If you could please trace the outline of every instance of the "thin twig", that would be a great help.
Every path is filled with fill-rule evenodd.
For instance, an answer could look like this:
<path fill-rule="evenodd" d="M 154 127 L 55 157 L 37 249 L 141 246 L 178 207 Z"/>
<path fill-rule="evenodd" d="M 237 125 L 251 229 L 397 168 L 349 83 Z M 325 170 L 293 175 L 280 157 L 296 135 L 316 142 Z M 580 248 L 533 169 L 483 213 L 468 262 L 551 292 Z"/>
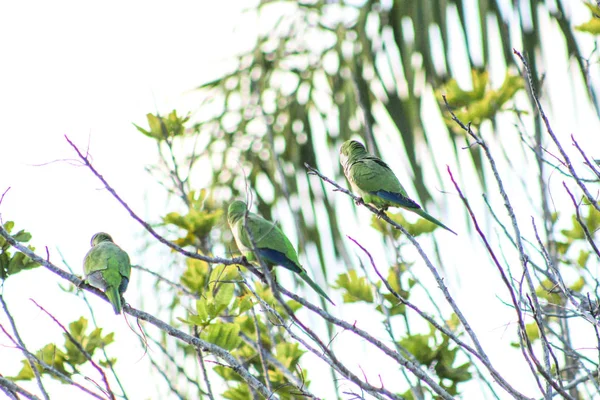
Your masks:
<path fill-rule="evenodd" d="M 252 315 L 253 320 L 256 333 L 257 340 L 256 342 L 257 344 L 260 363 L 263 370 L 264 377 L 267 388 L 270 392 L 273 392 L 270 381 L 269 375 L 269 371 L 265 361 L 263 346 L 262 347 L 260 329 L 257 317 L 253 306 L 250 310 Z"/>
<path fill-rule="evenodd" d="M 101 390 L 112 400 L 115 400 L 115 396 L 111 389 L 107 379 L 106 375 L 101 367 L 94 361 L 89 353 L 85 349 L 71 334 L 54 316 L 43 307 L 37 303 L 34 299 L 30 299 L 33 303 L 45 313 L 61 328 L 68 338 L 78 349 L 92 365 L 98 372 L 100 374 L 105 385 L 105 389 L 99 388 Z"/>
<path fill-rule="evenodd" d="M 182 285 L 172 281 L 155 272 L 148 269 L 139 265 L 132 265 L 132 268 L 138 269 L 147 273 L 153 276 L 158 280 L 166 283 L 170 286 L 176 289 L 181 291 L 185 294 L 197 299 L 201 296 L 192 292 L 186 288 Z"/>
<path fill-rule="evenodd" d="M 69 376 L 50 365 L 45 362 L 34 354 L 20 347 L 14 338 L 8 333 L 4 327 L 0 323 L 0 328 L 11 341 L 15 344 L 16 348 L 29 355 L 39 366 L 43 370 L 54 376 L 59 379 L 64 381 L 70 385 L 78 388 L 91 396 L 100 400 L 105 400 L 105 398 L 95 393 L 78 383 L 72 380 Z"/>
<path fill-rule="evenodd" d="M 450 305 L 474 343 L 477 349 L 477 352 L 490 372 L 502 387 L 518 399 L 526 399 L 527 397 L 521 394 L 515 389 L 494 369 L 478 339 L 468 322 L 450 294 L 443 280 L 427 256 L 422 248 L 412 235 L 410 235 L 406 229 L 399 224 L 389 218 L 388 216 L 369 204 L 363 202 L 361 205 L 385 221 L 396 229 L 400 230 L 409 240 L 417 250 L 427 266 L 434 276 L 439 287 Z M 358 197 L 332 180 L 322 174 L 316 169 L 305 163 L 305 167 L 313 174 L 336 188 L 335 190 L 346 194 L 356 201 Z"/>
<path fill-rule="evenodd" d="M 525 69 L 529 83 L 528 88 L 534 100 L 538 111 L 546 127 L 548 133 L 557 147 L 563 158 L 565 163 L 576 182 L 583 192 L 590 203 L 600 212 L 600 206 L 596 200 L 591 195 L 582 181 L 577 174 L 568 156 L 554 132 L 545 113 L 540 101 L 534 89 L 531 70 L 528 63 L 519 51 L 513 48 L 513 53 L 520 59 Z"/>
<path fill-rule="evenodd" d="M 204 356 L 202 350 L 198 347 L 196 347 L 196 351 L 198 358 L 199 364 L 200 364 L 204 380 L 207 388 L 207 394 L 210 400 L 215 400 L 213 395 L 211 386 L 210 381 L 204 360 Z M 199 334 L 198 327 L 194 325 L 194 336 L 198 338 Z"/>
<path fill-rule="evenodd" d="M 94 168 L 89 159 L 88 155 L 82 154 L 78 147 L 65 135 L 66 140 L 74 149 L 85 166 L 87 166 L 94 175 L 102 182 L 105 187 L 122 206 L 127 210 L 131 217 L 137 221 L 154 237 L 160 242 L 187 257 L 204 261 L 210 263 L 216 263 L 228 265 L 238 264 L 243 265 L 248 264 L 241 258 L 230 259 L 218 257 L 209 257 L 193 252 L 187 251 L 174 243 L 166 239 L 156 232 L 152 226 L 139 217 L 131 208 L 116 192 L 108 183 L 100 173 Z"/>
<path fill-rule="evenodd" d="M 162 330 L 169 335 L 179 339 L 193 346 L 200 346 L 204 351 L 208 351 L 222 359 L 252 387 L 267 398 L 270 395 L 265 386 L 259 381 L 227 351 L 213 344 L 192 336 L 180 330 L 175 328 L 152 315 L 143 311 L 135 309 L 126 304 L 124 307 L 124 311 L 132 316 L 146 321 Z M 106 296 L 100 291 L 88 285 L 83 284 L 81 279 L 57 267 L 50 262 L 40 257 L 32 251 L 19 243 L 0 226 L 0 236 L 4 237 L 8 243 L 22 252 L 33 260 L 43 265 L 51 271 L 80 287 L 101 297 L 106 299 Z"/>
<path fill-rule="evenodd" d="M 24 389 L 16 384 L 10 380 L 0 376 L 0 387 L 5 388 L 9 391 L 11 396 L 11 400 L 13 399 L 18 400 L 18 397 L 16 397 L 15 393 L 18 393 L 22 395 L 31 400 L 40 400 L 40 398 Z"/>
<path fill-rule="evenodd" d="M 2 294 L 0 294 L 0 302 L 7 316 L 13 332 L 14 336 L 19 347 L 22 351 L 28 361 L 29 365 L 31 369 L 34 374 L 35 378 L 44 398 L 47 400 L 49 400 L 49 396 L 42 382 L 40 373 L 37 367 L 36 362 L 37 361 L 27 349 L 23 341 L 20 336 L 15 323 L 14 319 L 9 311 L 5 301 Z M 0 229 L 4 229 L 0 225 Z"/>
<path fill-rule="evenodd" d="M 579 209 L 579 205 L 575 199 L 574 195 L 571 192 L 564 181 L 563 184 L 564 187 L 571 199 L 574 205 L 576 213 L 576 219 L 581 227 L 588 242 L 598 257 L 600 257 L 600 251 L 596 245 L 589 230 L 587 226 L 583 220 Z"/>

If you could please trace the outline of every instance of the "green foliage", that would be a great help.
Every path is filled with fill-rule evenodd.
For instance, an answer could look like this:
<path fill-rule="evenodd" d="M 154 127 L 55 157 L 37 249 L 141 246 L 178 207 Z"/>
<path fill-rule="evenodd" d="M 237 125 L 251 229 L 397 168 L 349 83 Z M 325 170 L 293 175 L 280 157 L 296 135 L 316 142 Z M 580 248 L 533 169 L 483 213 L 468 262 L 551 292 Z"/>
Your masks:
<path fill-rule="evenodd" d="M 240 384 L 226 390 L 223 394 L 223 399 L 236 400 L 252 400 L 253 398 L 252 394 L 249 389 L 249 387 L 245 384 Z"/>
<path fill-rule="evenodd" d="M 576 292 L 581 292 L 584 287 L 586 283 L 585 278 L 582 276 L 580 276 L 575 282 L 570 285 L 569 284 L 569 289 L 570 289 Z"/>
<path fill-rule="evenodd" d="M 532 343 L 540 339 L 540 333 L 538 325 L 536 322 L 532 322 L 525 325 L 525 330 L 528 340 Z M 520 348 L 521 344 L 517 341 L 513 341 L 510 345 L 514 348 Z"/>
<path fill-rule="evenodd" d="M 346 290 L 343 294 L 343 301 L 346 303 L 350 303 L 362 301 L 369 303 L 373 303 L 374 299 L 371 285 L 369 283 L 365 277 L 358 277 L 356 270 L 353 269 L 346 273 L 339 274 L 337 278 L 335 288 L 340 288 Z"/>
<path fill-rule="evenodd" d="M 198 279 L 205 282 L 208 275 L 209 277 L 206 289 L 202 291 L 201 298 L 196 301 L 196 314 L 189 315 L 187 319 L 179 319 L 185 323 L 202 327 L 206 327 L 216 318 L 222 315 L 228 308 L 234 297 L 235 284 L 231 282 L 239 279 L 239 273 L 236 267 L 232 265 L 225 266 L 220 265 L 211 270 L 209 276 L 207 269 L 207 275 L 203 276 L 198 275 Z M 189 287 L 199 288 L 198 282 L 193 282 Z M 236 303 L 238 307 L 245 306 L 245 303 Z M 193 263 L 193 265 L 198 265 L 198 263 Z"/>
<path fill-rule="evenodd" d="M 526 324 L 525 328 L 526 332 L 528 338 L 532 343 L 540 338 L 540 332 L 537 323 L 533 322 L 532 323 Z"/>
<path fill-rule="evenodd" d="M 447 336 L 438 332 L 435 328 L 431 327 L 430 334 L 417 334 L 409 335 L 399 341 L 399 345 L 411 353 L 422 366 L 428 368 L 433 368 L 439 379 L 439 384 L 445 388 L 451 395 L 459 395 L 457 387 L 459 383 L 468 381 L 473 377 L 469 370 L 472 363 L 466 362 L 454 367 L 459 348 L 453 345 Z"/>
<path fill-rule="evenodd" d="M 201 294 L 205 289 L 211 269 L 208 263 L 199 259 L 186 258 L 187 268 L 181 276 L 180 279 L 181 284 L 195 294 Z"/>
<path fill-rule="evenodd" d="M 204 241 L 214 227 L 221 219 L 223 212 L 221 209 L 211 209 L 210 204 L 211 202 L 207 200 L 208 192 L 204 189 L 197 192 L 192 190 L 187 197 L 189 205 L 188 213 L 183 216 L 175 212 L 171 212 L 163 217 L 163 223 L 167 225 L 173 225 L 186 231 L 186 235 L 175 240 L 173 242 L 182 247 L 190 245 L 196 245 L 200 241 Z"/>
<path fill-rule="evenodd" d="M 293 343 L 281 342 L 276 345 L 276 350 L 275 355 L 278 361 L 280 361 L 288 370 L 293 371 L 298 367 L 301 356 L 307 352 L 299 348 L 299 343 Z M 281 375 L 281 371 L 277 370 L 276 373 Z"/>
<path fill-rule="evenodd" d="M 387 280 L 390 287 L 404 299 L 408 299 L 410 295 L 410 291 L 402 289 L 402 283 L 400 276 L 401 267 L 393 267 L 389 269 Z M 404 315 L 406 310 L 406 306 L 391 293 L 386 290 L 383 296 L 387 302 L 388 312 L 390 316 L 400 315 Z M 415 283 L 413 280 L 409 280 L 409 289 L 413 287 Z M 381 306 L 377 306 L 377 310 L 383 313 Z"/>
<path fill-rule="evenodd" d="M 16 251 L 13 253 L 10 252 L 11 246 L 6 240 L 5 238 L 0 236 L 0 282 L 8 278 L 8 276 L 16 274 L 22 271 L 38 267 L 40 264 L 33 261 L 23 253 Z M 10 233 L 14 227 L 14 221 L 7 221 L 3 226 L 6 231 L 17 241 L 21 243 L 28 243 L 31 239 L 31 234 L 23 230 L 18 231 L 15 235 Z M 27 248 L 33 251 L 36 249 L 28 244 Z"/>
<path fill-rule="evenodd" d="M 256 350 L 241 339 L 242 333 L 256 342 L 257 338 L 255 322 L 248 312 L 254 305 L 253 295 L 242 290 L 237 296 L 234 291 L 236 284 L 231 282 L 239 279 L 237 268 L 233 266 L 220 266 L 211 272 L 208 286 L 202 293 L 202 298 L 196 301 L 196 313 L 180 320 L 186 324 L 200 327 L 200 338 L 231 352 L 238 358 L 246 361 L 249 370 L 256 372 L 259 380 L 269 379 L 273 386 L 280 388 L 277 395 L 283 399 L 295 399 L 296 391 L 282 372 L 269 364 L 266 377 Z M 282 328 L 266 322 L 258 312 L 256 323 L 261 334 L 261 346 L 291 371 L 299 370 L 300 359 L 305 352 L 299 348 L 298 343 L 290 343 Z M 221 394 L 222 398 L 239 399 L 252 398 L 247 385 L 231 368 L 216 366 L 213 370 L 229 384 L 229 388 Z M 255 283 L 255 289 L 259 296 L 269 303 L 283 316 L 287 315 L 277 303 L 268 287 L 260 283 Z M 302 305 L 294 301 L 288 301 L 288 306 L 296 312 Z M 304 377 L 307 372 L 300 370 Z M 191 354 L 193 349 L 187 345 Z"/>
<path fill-rule="evenodd" d="M 437 96 L 441 103 L 440 107 L 444 108 L 445 106 L 442 101 L 442 95 L 446 95 L 447 102 L 453 110 L 456 116 L 464 123 L 470 123 L 476 128 L 480 126 L 484 120 L 493 119 L 506 103 L 513 98 L 518 91 L 524 88 L 522 76 L 507 74 L 503 83 L 500 88 L 496 89 L 489 88 L 489 73 L 485 71 L 480 72 L 472 69 L 472 74 L 473 90 L 464 90 L 460 88 L 456 80 L 452 79 L 440 88 L 436 90 Z M 444 112 L 444 118 L 448 128 L 457 134 L 466 134 L 452 119 L 450 114 Z"/>
<path fill-rule="evenodd" d="M 581 250 L 576 262 L 579 267 L 584 268 L 585 268 L 588 260 L 589 260 L 591 253 L 590 251 Z"/>
<path fill-rule="evenodd" d="M 41 361 L 70 378 L 78 374 L 81 367 L 88 362 L 87 358 L 71 340 L 65 332 L 64 335 L 64 347 L 61 348 L 57 345 L 53 343 L 48 344 L 33 354 Z M 92 358 L 96 350 L 100 350 L 114 341 L 114 334 L 112 333 L 102 336 L 102 328 L 95 328 L 91 333 L 87 334 L 88 326 L 88 320 L 82 317 L 75 321 L 69 324 L 69 333 Z M 22 360 L 23 367 L 16 376 L 8 378 L 15 381 L 22 380 L 30 380 L 35 377 L 28 360 Z M 36 367 L 41 374 L 48 374 L 54 378 L 61 380 L 40 364 L 36 363 Z M 110 359 L 111 364 L 115 363 L 117 359 Z"/>
<path fill-rule="evenodd" d="M 548 279 L 544 279 L 546 280 L 541 281 L 539 285 L 536 289 L 536 295 L 540 298 L 546 300 L 549 304 L 558 305 L 563 305 L 565 300 L 561 293 L 559 288 L 555 285 Z"/>
<path fill-rule="evenodd" d="M 281 315 L 286 315 L 287 313 L 284 309 L 275 298 L 271 290 L 268 286 L 258 282 L 255 285 L 255 290 L 259 297 L 272 306 Z M 302 308 L 302 305 L 294 300 L 285 301 L 289 308 L 294 312 Z"/>
<path fill-rule="evenodd" d="M 591 11 L 591 16 L 590 20 L 582 24 L 575 26 L 575 29 L 581 32 L 585 32 L 594 35 L 600 35 L 600 17 L 599 19 L 600 12 L 600 8 L 596 4 L 590 3 L 585 3 L 585 6 Z"/>
<path fill-rule="evenodd" d="M 415 237 L 432 232 L 439 227 L 435 224 L 422 218 L 418 218 L 416 222 L 412 223 L 405 219 L 402 212 L 393 213 L 387 212 L 388 217 L 392 220 L 405 228 L 411 235 Z M 401 230 L 396 229 L 385 221 L 373 215 L 371 221 L 371 226 L 385 235 L 390 236 L 397 240 L 402 234 Z"/>
<path fill-rule="evenodd" d="M 239 337 L 240 327 L 237 323 L 229 323 L 215 322 L 205 327 L 200 335 L 202 339 L 214 344 L 229 351 L 237 348 L 241 342 L 241 338 Z"/>
<path fill-rule="evenodd" d="M 567 243 L 571 244 L 573 241 L 580 240 L 585 240 L 586 238 L 583 228 L 577 219 L 577 215 L 572 215 L 572 227 L 569 229 L 564 229 L 560 231 L 567 239 Z M 600 212 L 593 207 L 589 206 L 589 211 L 587 216 L 582 216 L 582 219 L 589 233 L 592 235 L 600 228 Z"/>
<path fill-rule="evenodd" d="M 163 117 L 149 113 L 147 115 L 147 119 L 149 127 L 149 130 L 144 129 L 137 125 L 133 124 L 138 130 L 145 135 L 158 141 L 169 140 L 178 136 L 182 136 L 185 132 L 185 128 L 184 124 L 191 118 L 189 114 L 184 117 L 179 117 L 176 110 L 173 110 L 167 117 Z"/>

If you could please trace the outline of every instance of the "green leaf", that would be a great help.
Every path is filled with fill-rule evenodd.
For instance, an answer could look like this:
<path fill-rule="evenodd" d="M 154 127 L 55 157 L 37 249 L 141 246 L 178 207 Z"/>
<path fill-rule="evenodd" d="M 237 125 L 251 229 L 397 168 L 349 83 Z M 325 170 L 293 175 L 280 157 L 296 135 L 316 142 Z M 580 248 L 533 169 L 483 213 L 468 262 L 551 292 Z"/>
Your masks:
<path fill-rule="evenodd" d="M 433 232 L 439 226 L 419 217 L 414 223 L 408 221 L 401 212 L 394 213 L 388 212 L 387 214 L 390 219 L 402 226 L 414 237 Z M 372 227 L 386 235 L 390 235 L 396 239 L 398 239 L 402 233 L 400 230 L 394 228 L 386 222 L 372 215 L 371 224 Z"/>
<path fill-rule="evenodd" d="M 273 295 L 271 290 L 268 286 L 258 282 L 255 285 L 255 291 L 261 299 L 262 299 L 266 302 L 275 308 L 280 315 L 286 315 L 286 312 Z M 293 300 L 290 300 L 285 303 L 292 309 L 293 313 L 302 308 L 301 304 Z"/>
<path fill-rule="evenodd" d="M 234 400 L 252 400 L 253 398 L 247 384 L 242 384 L 228 389 L 223 393 L 223 399 Z"/>
<path fill-rule="evenodd" d="M 72 376 L 66 369 L 65 361 L 67 360 L 67 355 L 54 344 L 50 343 L 45 346 L 40 350 L 38 350 L 35 354 L 40 360 L 61 372 L 68 376 Z M 40 366 L 37 366 L 41 373 L 44 371 Z"/>
<path fill-rule="evenodd" d="M 110 333 L 103 337 L 102 334 L 102 328 L 96 328 L 89 334 L 86 333 L 89 324 L 86 318 L 81 317 L 80 319 L 69 324 L 69 332 L 73 338 L 77 341 L 90 356 L 93 356 L 96 350 L 100 350 L 114 341 L 114 334 Z M 68 360 L 71 365 L 80 365 L 85 363 L 88 361 L 86 357 L 70 339 L 67 334 L 63 333 L 65 343 L 65 347 Z"/>
<path fill-rule="evenodd" d="M 346 289 L 344 294 L 343 292 L 343 299 L 345 303 L 351 303 L 361 301 L 369 303 L 373 303 L 374 299 L 373 296 L 372 289 L 365 277 L 358 277 L 356 270 L 351 270 L 347 273 L 344 273 L 339 275 L 336 281 L 336 288 Z"/>
<path fill-rule="evenodd" d="M 564 304 L 564 300 L 559 290 L 549 279 L 544 279 L 546 280 L 540 282 L 540 285 L 536 289 L 536 295 L 540 298 L 544 299 L 551 304 L 560 305 Z"/>
<path fill-rule="evenodd" d="M 27 360 L 20 360 L 23 365 L 23 366 L 17 375 L 9 377 L 7 378 L 13 381 L 17 381 L 24 380 L 24 381 L 31 380 L 35 377 L 35 375 L 32 368 Z"/>
<path fill-rule="evenodd" d="M 12 221 L 7 221 L 3 226 L 6 231 L 10 234 L 14 226 L 14 222 Z"/>
<path fill-rule="evenodd" d="M 222 365 L 218 365 L 214 367 L 213 368 L 214 373 L 215 372 L 226 381 L 232 381 L 243 382 L 243 380 L 232 368 L 223 366 Z"/>
<path fill-rule="evenodd" d="M 147 130 L 135 124 L 133 124 L 140 132 L 149 137 L 160 141 L 170 139 L 174 137 L 183 135 L 185 132 L 184 124 L 189 120 L 190 115 L 183 117 L 178 117 L 176 110 L 173 110 L 167 117 L 163 117 L 149 113 L 146 116 L 150 130 Z"/>
<path fill-rule="evenodd" d="M 532 343 L 539 339 L 540 338 L 540 334 L 539 329 L 537 323 L 533 322 L 532 323 L 526 324 L 525 328 L 526 334 L 528 338 Z"/>
<path fill-rule="evenodd" d="M 11 253 L 10 251 L 11 245 L 2 237 L 0 240 L 0 279 L 3 280 L 7 279 L 11 275 L 17 274 L 22 271 L 38 267 L 40 265 L 24 254 L 18 251 Z M 22 230 L 12 236 L 16 241 L 24 243 L 31 240 L 31 234 L 23 230 Z M 10 233 L 14 227 L 14 223 L 11 221 L 7 221 L 3 226 L 6 231 Z M 36 250 L 32 246 L 27 246 L 32 251 Z"/>
<path fill-rule="evenodd" d="M 589 33 L 595 35 L 600 35 L 600 18 L 598 18 L 598 14 L 600 14 L 600 10 L 595 4 L 585 3 L 584 4 L 590 11 L 592 15 L 590 20 L 582 24 L 575 26 L 575 29 L 579 31 Z"/>
<path fill-rule="evenodd" d="M 252 295 L 248 294 L 243 295 L 236 298 L 232 307 L 232 309 L 237 309 L 238 311 L 237 310 L 238 315 L 244 314 L 246 312 L 252 308 L 254 304 Z"/>
<path fill-rule="evenodd" d="M 164 224 L 169 225 L 173 225 L 186 231 L 186 234 L 173 241 L 180 246 L 194 245 L 206 238 L 222 218 L 223 213 L 223 209 L 213 209 L 211 201 L 207 203 L 208 193 L 205 189 L 198 191 L 192 191 L 188 196 L 188 201 L 190 205 L 188 212 L 185 216 L 175 212 L 170 212 L 162 218 Z"/>
<path fill-rule="evenodd" d="M 577 262 L 578 266 L 582 268 L 585 268 L 591 254 L 591 252 L 589 251 L 580 250 L 580 253 L 578 257 Z"/>
<path fill-rule="evenodd" d="M 216 322 L 206 327 L 201 334 L 201 338 L 226 350 L 232 350 L 238 347 L 241 342 L 241 338 L 239 337 L 240 327 L 237 323 L 226 323 Z"/>
<path fill-rule="evenodd" d="M 234 283 L 222 283 L 219 288 L 219 289 L 214 297 L 214 302 L 217 307 L 223 310 L 228 306 L 233 298 L 234 294 Z"/>
<path fill-rule="evenodd" d="M 578 240 L 585 240 L 586 238 L 584 231 L 581 225 L 577 219 L 576 215 L 572 215 L 572 227 L 569 229 L 564 229 L 560 231 L 568 240 L 570 242 Z M 594 234 L 600 227 L 600 212 L 595 209 L 594 207 L 588 206 L 589 211 L 587 216 L 581 217 L 590 235 L 594 235 Z"/>
<path fill-rule="evenodd" d="M 472 74 L 473 90 L 469 91 L 462 90 L 455 79 L 452 79 L 438 90 L 436 90 L 436 97 L 441 100 L 444 94 L 451 108 L 452 107 L 456 117 L 465 123 L 470 123 L 475 127 L 480 126 L 483 121 L 493 119 L 506 103 L 511 100 L 518 91 L 524 88 L 524 84 L 522 76 L 507 74 L 500 88 L 496 89 L 489 88 L 489 75 L 487 71 L 482 71 L 472 70 Z M 444 113 L 444 119 L 448 127 L 456 134 L 466 134 L 452 119 L 452 116 L 448 113 Z M 445 104 L 440 103 L 441 108 L 445 108 Z"/>
<path fill-rule="evenodd" d="M 569 288 L 570 289 L 576 292 L 581 292 L 581 291 L 584 287 L 586 282 L 583 276 L 580 276 L 577 281 L 570 285 Z"/>
<path fill-rule="evenodd" d="M 275 357 L 286 367 L 291 371 L 295 370 L 299 363 L 300 358 L 307 352 L 299 348 L 299 343 L 280 342 L 276 346 L 276 353 Z"/>
<path fill-rule="evenodd" d="M 426 366 L 430 366 L 436 357 L 435 352 L 429 345 L 430 336 L 421 334 L 414 334 L 400 340 L 399 344 L 410 352 L 422 365 Z"/>
<path fill-rule="evenodd" d="M 19 242 L 28 242 L 30 239 L 31 241 L 32 235 L 28 232 L 24 232 L 26 231 L 22 230 L 17 233 L 18 234 L 13 235 L 14 239 Z"/>
<path fill-rule="evenodd" d="M 194 293 L 201 294 L 204 290 L 209 273 L 210 267 L 205 261 L 190 258 L 186 258 L 187 269 L 181 276 L 180 280 L 182 285 L 184 286 Z"/>

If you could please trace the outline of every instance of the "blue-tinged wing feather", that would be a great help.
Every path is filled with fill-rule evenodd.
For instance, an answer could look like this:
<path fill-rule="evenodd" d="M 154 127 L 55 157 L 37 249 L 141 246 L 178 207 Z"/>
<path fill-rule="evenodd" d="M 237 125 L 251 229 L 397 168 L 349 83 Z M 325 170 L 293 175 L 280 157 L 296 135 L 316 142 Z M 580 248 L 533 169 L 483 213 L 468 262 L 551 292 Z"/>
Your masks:
<path fill-rule="evenodd" d="M 372 192 L 371 193 L 385 200 L 396 204 L 400 207 L 411 209 L 420 209 L 421 207 L 414 201 L 400 193 L 395 193 L 382 190 Z"/>
<path fill-rule="evenodd" d="M 267 248 L 258 248 L 257 251 L 262 259 L 268 264 L 283 266 L 285 268 L 293 272 L 298 273 L 303 273 L 304 271 L 283 253 L 276 250 L 271 249 Z"/>

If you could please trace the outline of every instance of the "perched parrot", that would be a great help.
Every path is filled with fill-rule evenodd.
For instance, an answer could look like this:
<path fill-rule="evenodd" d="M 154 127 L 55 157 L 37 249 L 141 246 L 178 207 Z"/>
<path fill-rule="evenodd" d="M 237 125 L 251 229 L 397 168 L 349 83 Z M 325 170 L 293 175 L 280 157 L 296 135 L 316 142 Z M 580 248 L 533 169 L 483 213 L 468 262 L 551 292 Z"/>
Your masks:
<path fill-rule="evenodd" d="M 277 225 L 251 212 L 248 212 L 246 227 L 244 227 L 245 214 L 248 206 L 242 201 L 237 200 L 230 204 L 228 210 L 228 222 L 238 248 L 243 255 L 249 260 L 257 260 L 252 251 L 252 245 L 248 232 L 250 232 L 252 238 L 256 244 L 256 249 L 260 257 L 269 267 L 274 266 L 281 266 L 297 274 L 312 288 L 320 295 L 326 299 L 332 304 L 335 305 L 327 295 L 307 274 L 304 268 L 300 265 L 296 251 L 289 240 Z"/>
<path fill-rule="evenodd" d="M 111 303 L 116 314 L 120 314 L 122 309 L 121 295 L 126 291 L 129 280 L 131 268 L 130 260 L 128 254 L 115 244 L 111 236 L 106 233 L 101 232 L 95 234 L 91 240 L 91 248 L 86 255 L 84 259 L 84 266 L 85 280 L 91 285 L 105 292 L 106 295 Z"/>
<path fill-rule="evenodd" d="M 419 204 L 409 198 L 405 190 L 387 164 L 377 157 L 369 154 L 362 144 L 353 140 L 348 140 L 340 147 L 340 162 L 344 169 L 344 173 L 351 185 L 354 192 L 361 197 L 365 203 L 369 203 L 378 208 L 383 212 L 389 207 L 399 207 L 415 213 L 427 220 L 455 234 L 455 232 L 423 210 Z"/>

